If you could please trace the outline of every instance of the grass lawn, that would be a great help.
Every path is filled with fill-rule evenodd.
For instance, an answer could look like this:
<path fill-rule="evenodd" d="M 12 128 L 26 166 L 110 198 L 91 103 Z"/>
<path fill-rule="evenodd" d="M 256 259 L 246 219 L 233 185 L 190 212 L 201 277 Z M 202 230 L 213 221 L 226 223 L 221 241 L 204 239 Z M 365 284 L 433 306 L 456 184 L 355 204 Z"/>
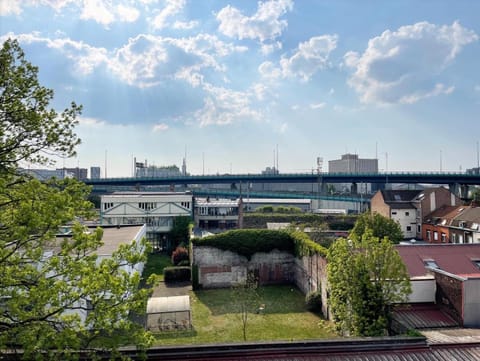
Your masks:
<path fill-rule="evenodd" d="M 156 274 L 159 281 L 163 281 L 163 269 L 166 267 L 172 266 L 171 259 L 168 255 L 160 253 L 150 253 L 148 257 L 145 267 L 143 271 L 142 278 L 146 281 L 151 274 Z"/>
<path fill-rule="evenodd" d="M 299 340 L 337 337 L 330 322 L 323 319 L 317 315 L 306 310 L 304 303 L 304 295 L 293 286 L 272 286 L 262 287 L 259 291 L 261 298 L 260 303 L 265 304 L 265 312 L 261 314 L 248 314 L 247 341 L 292 340 Z M 190 294 L 193 319 L 193 330 L 181 332 L 166 332 L 156 334 L 156 345 L 214 343 L 243 342 L 243 331 L 240 315 L 233 310 L 232 299 L 232 291 L 228 289 L 216 289 L 194 291 Z"/>

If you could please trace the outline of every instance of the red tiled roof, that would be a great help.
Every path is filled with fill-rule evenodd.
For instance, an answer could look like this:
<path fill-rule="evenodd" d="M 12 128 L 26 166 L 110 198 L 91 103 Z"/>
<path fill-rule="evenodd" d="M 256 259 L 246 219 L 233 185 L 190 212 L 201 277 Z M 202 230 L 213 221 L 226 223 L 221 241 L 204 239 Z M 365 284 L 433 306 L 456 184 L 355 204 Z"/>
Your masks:
<path fill-rule="evenodd" d="M 480 277 L 480 270 L 471 260 L 480 260 L 480 244 L 449 244 L 435 245 L 398 245 L 396 248 L 405 264 L 409 273 L 410 277 L 417 277 L 425 275 L 429 272 L 425 267 L 424 260 L 434 260 L 441 270 L 457 275 L 469 275 L 473 277 Z"/>

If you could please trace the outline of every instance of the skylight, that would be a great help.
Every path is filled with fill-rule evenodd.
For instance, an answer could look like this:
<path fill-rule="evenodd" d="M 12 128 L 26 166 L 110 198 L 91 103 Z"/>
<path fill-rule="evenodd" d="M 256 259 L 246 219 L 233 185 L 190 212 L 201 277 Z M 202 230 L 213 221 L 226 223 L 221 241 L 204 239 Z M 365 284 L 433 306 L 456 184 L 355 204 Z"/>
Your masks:
<path fill-rule="evenodd" d="M 436 262 L 435 260 L 429 259 L 430 260 L 425 260 L 423 261 L 425 266 L 426 267 L 431 268 L 440 269 L 440 268 Z"/>

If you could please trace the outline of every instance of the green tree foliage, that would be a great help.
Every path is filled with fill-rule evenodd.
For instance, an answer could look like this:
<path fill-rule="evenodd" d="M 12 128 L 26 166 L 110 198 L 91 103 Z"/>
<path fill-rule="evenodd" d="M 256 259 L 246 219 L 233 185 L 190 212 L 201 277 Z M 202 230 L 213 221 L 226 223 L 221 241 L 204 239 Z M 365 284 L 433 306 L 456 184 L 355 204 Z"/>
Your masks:
<path fill-rule="evenodd" d="M 471 190 L 471 194 L 470 196 L 474 202 L 480 202 L 480 187 L 476 187 Z"/>
<path fill-rule="evenodd" d="M 368 229 L 372 230 L 372 235 L 380 239 L 386 237 L 392 242 L 396 244 L 400 243 L 404 237 L 399 224 L 393 220 L 385 217 L 377 213 L 370 213 L 366 212 L 359 216 L 354 226 L 349 235 L 350 239 L 360 240 L 367 230 Z"/>
<path fill-rule="evenodd" d="M 190 236 L 192 227 L 192 219 L 188 216 L 178 216 L 174 218 L 172 228 L 169 233 L 170 238 L 173 242 L 174 248 L 180 245 L 188 245 L 190 240 Z"/>
<path fill-rule="evenodd" d="M 37 77 L 37 68 L 27 62 L 17 42 L 8 40 L 4 43 L 0 51 L 0 355 L 9 349 L 21 349 L 23 353 L 18 358 L 29 359 L 63 360 L 76 358 L 78 350 L 117 350 L 119 345 L 125 343 L 148 347 L 151 337 L 138 325 L 130 321 L 128 316 L 132 312 L 144 312 L 148 292 L 137 289 L 141 276 L 137 273 L 130 274 L 125 270 L 146 259 L 138 249 L 147 247 L 146 243 L 121 245 L 111 258 L 100 259 L 95 252 L 102 243 L 102 229 L 90 231 L 75 221 L 93 216 L 92 204 L 86 200 L 90 189 L 76 180 L 51 180 L 43 183 L 16 172 L 22 162 L 33 164 L 46 164 L 50 155 L 72 156 L 79 141 L 73 131 L 80 108 L 74 104 L 60 115 L 48 107 L 54 92 L 40 86 Z M 71 226 L 71 236 L 55 237 L 66 224 Z M 86 316 L 86 322 L 82 322 L 79 312 Z"/>
<path fill-rule="evenodd" d="M 328 251 L 327 275 L 330 289 L 330 295 L 329 302 L 337 328 L 341 333 L 356 336 L 378 336 L 385 335 L 388 331 L 391 309 L 394 303 L 405 302 L 407 297 L 411 292 L 409 277 L 406 268 L 394 246 L 387 238 L 380 239 L 372 234 L 371 230 L 367 230 L 360 239 L 347 240 L 342 238 L 333 243 Z"/>
<path fill-rule="evenodd" d="M 16 170 L 19 161 L 24 161 L 43 164 L 48 163 L 48 154 L 59 154 L 67 157 L 75 155 L 75 148 L 80 142 L 73 130 L 77 123 L 76 116 L 81 112 L 81 107 L 72 102 L 71 106 L 59 114 L 48 106 L 53 97 L 53 91 L 40 85 L 37 77 L 38 69 L 26 60 L 24 54 L 17 41 L 7 40 L 3 45 L 0 56 L 0 172 Z"/>
<path fill-rule="evenodd" d="M 249 314 L 258 313 L 261 299 L 258 290 L 258 282 L 253 273 L 249 272 L 245 281 L 245 282 L 234 287 L 232 294 L 233 298 L 232 302 L 235 309 L 239 316 L 241 321 L 244 342 L 247 340 L 247 329 L 249 317 Z"/>

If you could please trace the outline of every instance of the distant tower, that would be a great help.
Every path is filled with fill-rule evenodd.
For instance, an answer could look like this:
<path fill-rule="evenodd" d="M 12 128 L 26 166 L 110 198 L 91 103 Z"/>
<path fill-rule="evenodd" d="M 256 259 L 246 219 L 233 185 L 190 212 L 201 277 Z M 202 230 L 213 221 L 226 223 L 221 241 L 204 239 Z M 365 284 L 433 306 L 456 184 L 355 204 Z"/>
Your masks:
<path fill-rule="evenodd" d="M 187 154 L 186 156 L 186 146 L 185 148 L 185 152 L 182 165 L 182 175 L 186 176 L 187 175 L 186 158 Z"/>

